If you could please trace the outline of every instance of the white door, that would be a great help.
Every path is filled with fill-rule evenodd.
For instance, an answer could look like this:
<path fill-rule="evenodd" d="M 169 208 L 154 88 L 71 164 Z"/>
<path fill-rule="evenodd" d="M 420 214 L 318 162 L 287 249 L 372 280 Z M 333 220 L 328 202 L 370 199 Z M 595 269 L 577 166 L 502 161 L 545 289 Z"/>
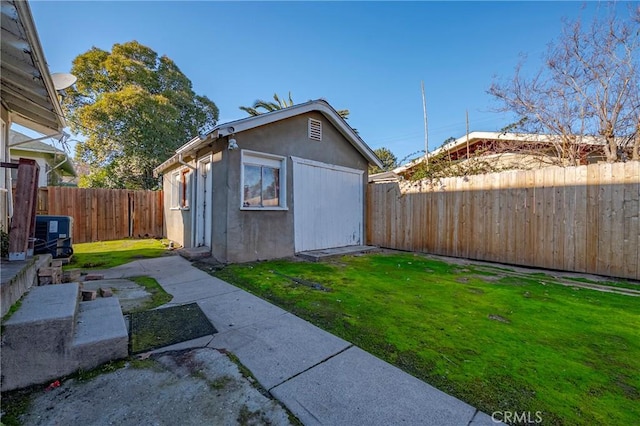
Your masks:
<path fill-rule="evenodd" d="M 206 246 L 211 248 L 212 194 L 211 157 L 206 157 L 198 160 L 197 169 L 197 181 L 196 185 L 197 189 L 195 219 L 195 232 L 194 247 Z"/>
<path fill-rule="evenodd" d="M 295 234 L 295 251 L 297 252 L 355 245 L 362 245 L 364 207 L 363 202 L 363 171 L 324 163 L 292 157 L 293 163 L 294 230 Z"/>

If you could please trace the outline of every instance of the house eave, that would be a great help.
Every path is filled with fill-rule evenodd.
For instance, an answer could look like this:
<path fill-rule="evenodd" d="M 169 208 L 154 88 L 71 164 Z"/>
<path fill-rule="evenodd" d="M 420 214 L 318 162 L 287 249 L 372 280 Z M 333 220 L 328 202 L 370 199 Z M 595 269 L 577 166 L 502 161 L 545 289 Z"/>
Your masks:
<path fill-rule="evenodd" d="M 12 121 L 41 133 L 48 135 L 58 133 L 66 126 L 58 96 L 52 81 L 35 25 L 28 2 L 24 1 L 3 1 L 2 38 L 2 101 L 9 111 Z"/>
<path fill-rule="evenodd" d="M 492 132 L 481 132 L 472 132 L 446 144 L 427 154 L 407 164 L 400 166 L 393 170 L 394 173 L 401 174 L 423 162 L 428 157 L 430 158 L 446 152 L 452 152 L 464 147 L 468 143 L 471 145 L 481 140 L 528 142 L 546 143 L 551 144 L 555 142 L 560 136 L 541 134 L 514 133 Z M 587 145 L 598 145 L 603 143 L 599 138 L 592 136 L 582 136 L 580 143 Z"/>
<path fill-rule="evenodd" d="M 340 132 L 367 160 L 369 164 L 382 168 L 383 166 L 380 160 L 376 155 L 360 137 L 345 121 L 329 103 L 322 99 L 318 99 L 279 110 L 230 122 L 216 127 L 220 136 L 227 136 L 258 127 L 305 113 L 315 111 L 322 113 Z"/>

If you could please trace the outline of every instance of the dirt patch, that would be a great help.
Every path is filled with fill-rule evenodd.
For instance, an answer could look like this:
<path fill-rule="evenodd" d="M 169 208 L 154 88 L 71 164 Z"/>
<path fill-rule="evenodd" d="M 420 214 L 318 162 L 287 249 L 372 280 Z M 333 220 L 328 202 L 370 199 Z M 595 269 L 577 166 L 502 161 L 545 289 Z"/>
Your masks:
<path fill-rule="evenodd" d="M 276 401 L 268 397 L 240 372 L 237 365 L 226 355 L 210 348 L 200 348 L 191 350 L 158 354 L 143 363 L 143 369 L 131 362 L 125 367 L 113 372 L 103 374 L 83 382 L 74 379 L 63 382 L 61 386 L 46 392 L 42 391 L 35 395 L 29 409 L 21 418 L 23 425 L 61 424 L 124 425 L 156 424 L 161 425 L 233 425 L 237 424 L 250 425 L 266 424 L 275 425 L 295 424 L 296 420 Z"/>
<path fill-rule="evenodd" d="M 107 280 L 86 281 L 82 283 L 82 288 L 85 290 L 97 290 L 100 288 L 110 288 L 113 292 L 115 297 L 119 299 L 121 307 L 124 313 L 130 312 L 145 305 L 151 299 L 152 295 L 142 286 L 128 279 L 109 279 Z"/>
<path fill-rule="evenodd" d="M 277 275 L 281 276 L 290 280 L 296 284 L 308 287 L 316 290 L 328 292 L 332 291 L 332 289 L 324 286 L 318 283 L 295 277 L 293 277 L 280 273 L 276 271 L 270 271 Z"/>
<path fill-rule="evenodd" d="M 493 283 L 498 281 L 505 277 L 503 276 L 505 275 L 473 275 L 472 277 L 489 283 Z"/>
<path fill-rule="evenodd" d="M 510 323 L 510 320 L 499 315 L 491 314 L 487 316 L 489 319 L 504 323 Z"/>

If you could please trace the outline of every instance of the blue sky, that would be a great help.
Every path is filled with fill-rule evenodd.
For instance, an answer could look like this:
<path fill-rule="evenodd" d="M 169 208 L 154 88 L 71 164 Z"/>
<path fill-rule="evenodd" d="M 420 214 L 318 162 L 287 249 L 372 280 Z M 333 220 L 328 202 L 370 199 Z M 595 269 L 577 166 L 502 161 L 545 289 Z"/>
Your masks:
<path fill-rule="evenodd" d="M 494 78 L 510 78 L 521 55 L 526 53 L 531 69 L 537 68 L 549 42 L 560 34 L 563 18 L 591 17 L 599 3 L 565 2 L 317 2 L 109 1 L 30 1 L 31 9 L 51 72 L 69 72 L 73 58 L 94 46 L 110 51 L 113 44 L 135 40 L 172 59 L 193 84 L 194 91 L 213 100 L 220 109 L 220 123 L 247 116 L 238 106 L 250 106 L 257 98 L 270 99 L 275 92 L 285 97 L 290 90 L 295 103 L 324 97 L 337 109 L 349 109 L 351 113 L 348 121 L 372 148 L 387 147 L 400 159 L 424 148 L 424 127 L 420 81 L 425 84 L 429 129 L 429 150 L 435 149 L 448 137 L 462 137 L 466 132 L 465 113 L 468 109 L 471 131 L 496 131 L 515 120 L 512 116 L 491 112 L 497 104 L 486 92 Z"/>

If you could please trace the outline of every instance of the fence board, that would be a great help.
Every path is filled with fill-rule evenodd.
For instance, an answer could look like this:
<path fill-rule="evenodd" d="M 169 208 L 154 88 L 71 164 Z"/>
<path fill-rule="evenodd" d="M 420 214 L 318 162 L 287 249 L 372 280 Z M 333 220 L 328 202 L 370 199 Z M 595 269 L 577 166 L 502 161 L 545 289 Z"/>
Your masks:
<path fill-rule="evenodd" d="M 572 209 L 567 204 L 565 198 L 566 189 L 565 178 L 565 170 L 559 167 L 553 170 L 552 182 L 554 194 L 553 219 L 553 227 L 551 264 L 554 269 L 565 269 L 564 246 L 564 242 L 561 236 L 566 235 L 565 224 L 566 220 L 572 220 L 572 216 L 563 214 L 568 212 Z"/>
<path fill-rule="evenodd" d="M 611 247 L 612 227 L 611 223 L 612 219 L 612 187 L 611 183 L 612 177 L 612 169 L 611 164 L 603 164 L 600 169 L 598 211 L 599 225 L 601 238 L 598 238 L 598 252 L 596 273 L 604 275 L 609 275 L 610 269 L 611 253 L 610 251 Z"/>
<path fill-rule="evenodd" d="M 587 195 L 586 199 L 587 203 L 586 208 L 586 221 L 588 228 L 586 234 L 586 242 L 585 247 L 586 251 L 585 262 L 585 271 L 597 272 L 598 246 L 598 234 L 594 232 L 589 232 L 593 229 L 599 229 L 600 222 L 598 209 L 599 203 L 599 184 L 600 170 L 596 167 L 587 168 L 587 182 L 586 187 Z"/>
<path fill-rule="evenodd" d="M 590 225 L 587 222 L 587 185 L 583 184 L 587 179 L 587 166 L 581 166 L 576 168 L 575 175 L 575 197 L 576 209 L 575 207 L 574 236 L 573 242 L 574 250 L 574 270 L 577 272 L 586 272 L 587 269 L 586 264 L 587 253 L 586 249 L 587 241 L 587 231 Z"/>
<path fill-rule="evenodd" d="M 625 195 L 624 186 L 625 172 L 624 163 L 615 163 L 611 165 L 611 183 L 609 186 L 611 195 L 610 226 L 610 233 L 609 262 L 609 275 L 611 270 L 620 270 L 624 269 L 624 257 L 621 255 L 624 251 L 624 230 L 625 226 L 624 207 L 624 199 Z M 622 208 L 616 207 L 621 206 Z"/>
<path fill-rule="evenodd" d="M 162 191 L 141 191 L 61 187 L 48 187 L 39 189 L 38 200 L 38 215 L 61 215 L 73 217 L 73 243 L 111 240 L 132 237 L 163 237 L 163 222 L 162 209 L 163 195 Z"/>
<path fill-rule="evenodd" d="M 598 164 L 568 168 L 554 168 L 489 175 L 472 176 L 462 179 L 443 179 L 439 184 L 419 183 L 371 183 L 367 191 L 367 229 L 368 243 L 384 247 L 530 266 L 591 273 L 640 280 L 640 161 L 614 164 Z"/>
<path fill-rule="evenodd" d="M 518 250 L 520 254 L 518 263 L 524 265 L 532 265 L 535 257 L 534 245 L 535 231 L 534 227 L 535 223 L 535 213 L 536 209 L 535 202 L 535 190 L 534 186 L 535 178 L 534 172 L 530 171 L 517 174 L 524 177 L 519 179 L 521 184 L 524 185 L 525 197 L 524 201 L 526 213 L 524 220 L 517 225 L 525 240 L 520 243 Z"/>
<path fill-rule="evenodd" d="M 577 168 L 573 167 L 564 170 L 564 187 L 563 185 L 564 196 L 563 203 L 557 207 L 556 214 L 563 218 L 563 229 L 559 236 L 559 243 L 563 243 L 562 251 L 563 267 L 560 269 L 569 270 L 575 270 L 576 266 L 575 257 L 575 245 L 577 226 L 576 195 L 576 176 Z"/>
<path fill-rule="evenodd" d="M 637 194 L 640 194 L 640 161 L 624 169 L 624 205 L 623 209 L 624 231 L 623 254 L 625 275 L 629 277 L 640 276 L 640 199 Z"/>

